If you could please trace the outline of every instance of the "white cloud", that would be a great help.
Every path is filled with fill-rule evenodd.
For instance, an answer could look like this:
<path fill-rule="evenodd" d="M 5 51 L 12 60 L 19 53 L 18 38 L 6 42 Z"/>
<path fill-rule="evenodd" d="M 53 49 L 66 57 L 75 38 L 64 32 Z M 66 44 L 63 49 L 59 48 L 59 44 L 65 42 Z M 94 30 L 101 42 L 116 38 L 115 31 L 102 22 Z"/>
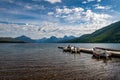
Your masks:
<path fill-rule="evenodd" d="M 100 14 L 90 11 L 92 10 L 88 10 L 84 13 L 85 15 L 84 17 L 83 15 L 83 20 L 94 23 L 97 23 L 95 24 L 102 22 L 108 22 L 108 19 L 112 19 L 112 16 L 107 14 L 102 13 L 98 13 Z"/>
<path fill-rule="evenodd" d="M 2 1 L 10 3 L 14 3 L 16 1 L 12 0 L 0 0 Z"/>
<path fill-rule="evenodd" d="M 85 4 L 88 2 L 84 1 L 81 3 Z"/>
<path fill-rule="evenodd" d="M 72 9 L 74 11 L 72 12 L 76 12 L 75 13 L 84 11 L 84 9 L 80 7 Z"/>
<path fill-rule="evenodd" d="M 63 1 L 60 0 L 44 0 L 47 1 L 53 4 L 59 2 L 59 3 Z"/>
<path fill-rule="evenodd" d="M 89 10 L 85 11 L 84 9 L 80 7 L 76 8 L 71 8 L 73 9 L 67 8 L 66 7 L 64 8 L 60 9 L 62 8 L 57 8 L 55 13 L 54 11 L 54 16 L 59 17 L 57 18 L 62 18 L 68 23 L 75 23 L 86 22 L 84 23 L 89 22 L 95 22 L 93 23 L 98 22 L 102 22 L 107 21 L 107 19 L 111 20 L 112 16 L 108 14 L 100 13 L 96 13 L 91 10 Z"/>
<path fill-rule="evenodd" d="M 89 2 L 96 1 L 94 0 L 86 0 Z"/>
<path fill-rule="evenodd" d="M 86 0 L 88 1 L 83 1 L 82 4 L 87 4 L 87 3 L 95 1 L 96 0 Z"/>
<path fill-rule="evenodd" d="M 56 11 L 57 14 L 65 14 L 78 13 L 84 11 L 84 9 L 80 7 L 69 9 L 71 8 L 69 8 L 63 7 L 65 8 L 60 9 L 62 8 L 57 8 Z"/>
<path fill-rule="evenodd" d="M 97 0 L 97 2 L 101 2 L 103 0 Z"/>
<path fill-rule="evenodd" d="M 110 6 L 102 6 L 99 4 L 95 5 L 94 5 L 96 10 L 97 9 L 107 10 L 111 8 Z"/>
<path fill-rule="evenodd" d="M 35 4 L 37 5 L 25 4 L 18 4 L 21 6 L 25 6 L 23 7 L 27 10 L 44 10 L 46 8 L 42 5 L 39 5 Z"/>
<path fill-rule="evenodd" d="M 28 10 L 34 9 L 33 8 L 33 7 L 29 5 L 25 5 L 24 7 Z"/>
<path fill-rule="evenodd" d="M 53 12 L 48 12 L 48 15 L 53 15 L 55 13 Z"/>

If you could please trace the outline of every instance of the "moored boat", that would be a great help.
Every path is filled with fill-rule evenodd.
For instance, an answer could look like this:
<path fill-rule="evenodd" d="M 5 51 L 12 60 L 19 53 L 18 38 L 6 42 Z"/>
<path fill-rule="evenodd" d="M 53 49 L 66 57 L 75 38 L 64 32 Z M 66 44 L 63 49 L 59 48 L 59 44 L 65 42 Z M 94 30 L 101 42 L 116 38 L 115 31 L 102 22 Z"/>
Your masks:
<path fill-rule="evenodd" d="M 110 57 L 111 55 L 111 53 L 110 53 L 105 50 L 101 49 L 93 48 L 93 56 L 95 57 L 102 58 L 106 58 L 106 59 Z"/>
<path fill-rule="evenodd" d="M 72 48 L 71 49 L 71 53 L 80 53 L 80 49 L 76 47 Z"/>
<path fill-rule="evenodd" d="M 71 48 L 65 47 L 63 48 L 63 52 L 71 52 Z"/>
<path fill-rule="evenodd" d="M 80 53 L 80 49 L 79 48 L 74 46 L 74 47 L 69 45 L 66 47 L 62 47 L 64 48 L 60 47 L 58 48 L 63 49 L 63 52 L 67 52 L 76 53 Z"/>

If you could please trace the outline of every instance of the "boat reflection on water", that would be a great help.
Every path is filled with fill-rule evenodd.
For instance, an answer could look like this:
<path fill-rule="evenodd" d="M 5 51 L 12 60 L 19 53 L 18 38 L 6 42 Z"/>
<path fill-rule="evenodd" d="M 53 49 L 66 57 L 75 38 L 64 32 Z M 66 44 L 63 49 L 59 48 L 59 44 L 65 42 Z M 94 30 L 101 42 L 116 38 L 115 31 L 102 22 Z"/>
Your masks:
<path fill-rule="evenodd" d="M 104 61 L 102 62 L 107 64 L 109 60 L 110 61 L 113 59 L 111 57 L 105 58 L 104 57 L 100 58 L 93 56 L 91 58 L 96 60 L 97 61 Z"/>
<path fill-rule="evenodd" d="M 71 57 L 75 59 L 73 60 L 77 60 L 79 57 L 79 59 L 84 57 L 85 55 L 85 53 L 81 53 L 77 54 L 68 52 L 65 52 L 63 51 L 64 54 L 66 54 L 66 56 L 71 56 Z M 108 58 L 103 57 L 99 58 L 94 56 L 95 55 L 88 55 L 92 57 L 90 58 L 97 61 L 101 61 L 107 65 L 108 61 L 111 61 L 112 59 L 112 57 L 108 57 Z"/>

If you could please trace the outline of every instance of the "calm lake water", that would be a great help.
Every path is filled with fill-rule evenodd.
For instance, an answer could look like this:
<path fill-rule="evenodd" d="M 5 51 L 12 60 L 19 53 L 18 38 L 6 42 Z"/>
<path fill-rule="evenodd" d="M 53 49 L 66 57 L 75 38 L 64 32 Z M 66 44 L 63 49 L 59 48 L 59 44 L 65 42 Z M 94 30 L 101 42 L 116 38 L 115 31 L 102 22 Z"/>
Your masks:
<path fill-rule="evenodd" d="M 112 59 L 107 61 L 105 60 L 101 60 L 93 59 L 91 54 L 84 54 L 86 53 L 77 54 L 63 53 L 62 50 L 57 48 L 59 46 L 67 46 L 68 44 L 32 44 L 28 43 L 20 44 L 12 44 L 5 43 L 7 44 L 2 43 L 4 44 L 0 44 L 0 80 L 120 80 L 120 58 L 112 58 Z M 90 44 L 86 43 L 88 44 L 70 44 L 71 45 L 84 48 L 88 48 L 90 49 L 94 47 L 102 47 L 107 48 L 120 49 L 120 44 Z"/>

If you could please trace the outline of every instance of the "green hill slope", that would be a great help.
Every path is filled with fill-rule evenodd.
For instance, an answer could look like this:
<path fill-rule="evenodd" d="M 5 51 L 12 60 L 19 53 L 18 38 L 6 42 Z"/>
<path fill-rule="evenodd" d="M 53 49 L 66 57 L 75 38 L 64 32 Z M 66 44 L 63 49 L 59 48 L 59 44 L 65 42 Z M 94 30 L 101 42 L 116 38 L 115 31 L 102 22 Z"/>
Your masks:
<path fill-rule="evenodd" d="M 82 36 L 78 38 L 73 39 L 69 41 L 66 42 L 84 42 L 99 43 L 120 43 L 120 21 L 115 23 L 114 23 L 110 25 L 100 29 L 96 31 L 91 34 L 87 34 Z"/>

